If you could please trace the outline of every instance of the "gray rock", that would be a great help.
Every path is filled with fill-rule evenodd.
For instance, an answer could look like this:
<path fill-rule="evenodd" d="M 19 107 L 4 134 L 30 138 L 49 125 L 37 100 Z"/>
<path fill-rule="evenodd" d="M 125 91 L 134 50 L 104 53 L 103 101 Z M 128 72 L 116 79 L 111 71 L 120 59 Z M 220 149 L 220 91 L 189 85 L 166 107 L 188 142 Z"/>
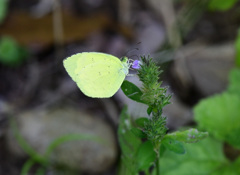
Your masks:
<path fill-rule="evenodd" d="M 53 153 L 51 155 L 51 159 L 53 163 L 59 164 L 79 171 L 83 171 L 91 173 L 100 173 L 105 171 L 113 165 L 117 156 L 117 148 L 114 133 L 112 129 L 104 120 L 100 118 L 102 116 L 94 116 L 72 108 L 62 108 L 49 111 L 29 111 L 22 113 L 17 117 L 18 129 L 20 133 L 30 146 L 31 145 L 39 154 L 44 154 L 49 144 L 57 138 L 69 134 L 79 134 L 85 136 L 92 136 L 98 139 L 78 140 L 65 142 L 54 149 Z M 12 129 L 8 133 L 8 142 L 10 150 L 17 156 L 22 156 L 24 155 L 21 149 L 17 146 L 18 144 L 16 140 L 12 135 Z"/>
<path fill-rule="evenodd" d="M 235 51 L 233 43 L 228 44 L 211 46 L 201 45 L 200 44 L 196 45 L 191 44 L 190 46 L 186 46 L 177 51 L 175 55 L 175 59 L 173 68 L 172 73 L 182 86 L 183 91 L 187 91 L 189 87 L 193 86 L 197 88 L 202 95 L 207 96 L 215 94 L 221 92 L 226 89 L 228 82 L 228 73 L 234 66 Z"/>

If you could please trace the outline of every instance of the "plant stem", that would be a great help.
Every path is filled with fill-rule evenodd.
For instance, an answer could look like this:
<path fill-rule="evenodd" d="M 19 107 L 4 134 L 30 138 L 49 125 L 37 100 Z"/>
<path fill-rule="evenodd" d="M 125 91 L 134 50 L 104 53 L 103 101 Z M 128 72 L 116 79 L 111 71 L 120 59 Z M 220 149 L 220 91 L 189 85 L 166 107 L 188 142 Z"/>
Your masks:
<path fill-rule="evenodd" d="M 157 156 L 156 157 L 156 175 L 160 175 L 160 154 L 159 149 L 154 149 L 154 151 L 155 151 Z"/>
<path fill-rule="evenodd" d="M 160 165 L 159 157 L 157 157 L 156 166 L 156 175 L 160 175 L 160 168 L 159 163 Z"/>
<path fill-rule="evenodd" d="M 63 48 L 64 42 L 64 34 L 63 27 L 62 16 L 61 5 L 60 0 L 54 0 L 53 9 L 53 29 L 54 39 L 56 50 L 56 58 L 58 58 L 58 60 L 62 59 L 62 58 L 64 54 L 64 46 Z"/>
<path fill-rule="evenodd" d="M 156 165 L 156 174 L 159 175 L 160 175 L 160 169 L 159 162 L 159 158 L 157 158 Z"/>

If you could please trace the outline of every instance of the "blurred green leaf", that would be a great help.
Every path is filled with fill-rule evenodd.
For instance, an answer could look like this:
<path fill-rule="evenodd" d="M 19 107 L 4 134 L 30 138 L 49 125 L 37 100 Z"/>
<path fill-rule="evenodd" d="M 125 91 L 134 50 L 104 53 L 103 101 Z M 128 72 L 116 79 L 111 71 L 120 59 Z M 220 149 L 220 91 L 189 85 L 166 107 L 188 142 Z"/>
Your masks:
<path fill-rule="evenodd" d="M 28 52 L 23 48 L 19 46 L 13 38 L 6 36 L 5 36 L 0 39 L 0 62 L 5 65 L 10 66 L 19 66 L 24 60 L 28 55 Z"/>
<path fill-rule="evenodd" d="M 125 107 L 122 111 L 121 115 L 120 116 L 120 121 L 118 131 L 118 137 L 120 146 L 122 153 L 120 165 L 119 172 L 120 175 L 127 175 L 136 174 L 137 172 L 136 161 L 139 161 L 135 158 L 138 149 L 141 143 L 141 142 L 140 138 L 135 135 L 132 131 L 132 127 L 130 117 L 127 113 L 127 108 Z"/>
<path fill-rule="evenodd" d="M 142 170 L 146 170 L 152 165 L 153 165 L 154 162 L 156 158 L 156 153 L 154 151 L 152 143 L 149 141 L 147 141 L 140 145 L 140 146 L 138 150 L 136 158 L 138 161 L 137 168 L 140 172 Z"/>
<path fill-rule="evenodd" d="M 208 9 L 214 11 L 224 11 L 228 10 L 234 6 L 237 2 L 239 0 L 210 0 L 209 4 L 208 5 Z"/>
<path fill-rule="evenodd" d="M 159 150 L 160 156 L 162 156 L 167 149 L 162 143 Z"/>
<path fill-rule="evenodd" d="M 238 29 L 238 32 L 237 37 L 235 43 L 236 56 L 235 61 L 237 67 L 240 67 L 240 29 Z"/>
<path fill-rule="evenodd" d="M 137 128 L 132 128 L 131 130 L 135 135 L 136 136 L 140 138 L 146 138 L 147 136 L 143 131 Z"/>
<path fill-rule="evenodd" d="M 179 154 L 183 154 L 185 153 L 185 149 L 183 145 L 184 144 L 180 142 L 171 138 L 164 138 L 162 141 L 163 146 L 169 150 L 175 153 Z"/>
<path fill-rule="evenodd" d="M 132 128 L 130 117 L 127 113 L 127 108 L 124 108 L 121 114 L 120 118 L 120 122 L 118 130 L 118 134 L 119 138 L 120 146 L 124 155 L 126 155 L 132 157 L 134 153 L 134 151 L 136 151 L 141 143 L 141 140 L 136 136 L 135 136 L 131 130 Z"/>
<path fill-rule="evenodd" d="M 240 98 L 240 68 L 236 69 L 238 68 L 231 70 L 230 74 L 229 75 L 229 79 L 230 83 L 227 90 L 228 92 L 234 94 L 238 94 Z"/>
<path fill-rule="evenodd" d="M 225 141 L 231 145 L 237 148 L 240 148 L 240 98 L 234 94 L 226 93 L 225 91 L 225 93 L 208 98 L 203 100 L 198 104 L 194 107 L 194 113 L 195 119 L 198 123 L 199 127 L 207 131 L 216 138 L 222 141 Z"/>
<path fill-rule="evenodd" d="M 29 161 L 26 161 L 22 167 L 20 175 L 24 175 L 28 174 L 28 173 L 35 163 L 36 163 L 35 160 L 31 159 L 27 160 Z"/>
<path fill-rule="evenodd" d="M 145 117 L 141 117 L 137 119 L 136 118 L 135 123 L 136 125 L 141 128 L 144 128 L 145 123 L 148 123 L 149 121 L 149 119 Z"/>
<path fill-rule="evenodd" d="M 239 175 L 240 173 L 240 157 L 231 164 L 226 165 L 221 167 L 212 173 L 211 175 Z"/>
<path fill-rule="evenodd" d="M 2 23 L 5 18 L 6 14 L 7 14 L 8 0 L 0 0 L 0 25 Z"/>
<path fill-rule="evenodd" d="M 200 132 L 196 129 L 192 128 L 184 131 L 178 131 L 165 135 L 164 139 L 171 139 L 176 140 L 181 142 L 190 143 L 194 143 L 199 141 L 207 137 L 208 135 L 208 133 L 206 132 Z"/>
<path fill-rule="evenodd" d="M 134 135 L 141 139 L 146 138 L 147 138 L 147 135 L 141 130 L 137 128 L 132 128 L 131 130 Z"/>
<path fill-rule="evenodd" d="M 152 112 L 153 109 L 150 105 L 147 110 L 147 114 L 150 115 Z"/>
<path fill-rule="evenodd" d="M 143 94 L 142 92 L 137 86 L 130 82 L 126 80 L 125 79 L 121 86 L 121 88 L 125 95 L 129 98 L 135 101 L 140 103 L 144 103 L 145 104 L 143 100 L 141 100 L 142 94 Z"/>
<path fill-rule="evenodd" d="M 183 145 L 186 149 L 186 153 L 182 155 L 178 154 L 176 154 L 168 150 L 165 151 L 163 155 L 161 155 L 160 162 L 160 167 L 161 175 L 209 175 L 220 168 L 227 166 L 229 163 L 227 159 L 225 157 L 223 153 L 223 147 L 222 143 L 215 141 L 209 137 L 205 139 L 196 143 L 191 144 L 183 143 Z M 217 174 L 220 175 L 222 174 Z"/>

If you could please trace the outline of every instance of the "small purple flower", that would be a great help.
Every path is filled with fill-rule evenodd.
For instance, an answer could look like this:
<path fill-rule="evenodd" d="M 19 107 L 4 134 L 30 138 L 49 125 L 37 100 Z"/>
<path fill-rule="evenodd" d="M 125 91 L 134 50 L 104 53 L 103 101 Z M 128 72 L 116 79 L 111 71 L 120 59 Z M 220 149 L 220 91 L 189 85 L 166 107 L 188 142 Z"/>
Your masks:
<path fill-rule="evenodd" d="M 132 64 L 132 68 L 137 69 L 139 69 L 141 64 L 142 63 L 138 60 L 135 60 Z"/>

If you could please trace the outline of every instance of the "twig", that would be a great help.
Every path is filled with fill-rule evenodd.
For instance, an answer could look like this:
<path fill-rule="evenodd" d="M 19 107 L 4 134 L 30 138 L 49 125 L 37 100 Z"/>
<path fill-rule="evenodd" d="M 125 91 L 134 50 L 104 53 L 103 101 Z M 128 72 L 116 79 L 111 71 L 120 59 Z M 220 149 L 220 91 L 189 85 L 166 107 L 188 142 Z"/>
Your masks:
<path fill-rule="evenodd" d="M 64 51 L 63 47 L 64 43 L 63 25 L 62 18 L 60 1 L 58 0 L 54 0 L 53 7 L 53 31 L 55 44 L 56 50 L 56 58 L 61 59 L 62 59 L 63 55 L 64 55 Z"/>

